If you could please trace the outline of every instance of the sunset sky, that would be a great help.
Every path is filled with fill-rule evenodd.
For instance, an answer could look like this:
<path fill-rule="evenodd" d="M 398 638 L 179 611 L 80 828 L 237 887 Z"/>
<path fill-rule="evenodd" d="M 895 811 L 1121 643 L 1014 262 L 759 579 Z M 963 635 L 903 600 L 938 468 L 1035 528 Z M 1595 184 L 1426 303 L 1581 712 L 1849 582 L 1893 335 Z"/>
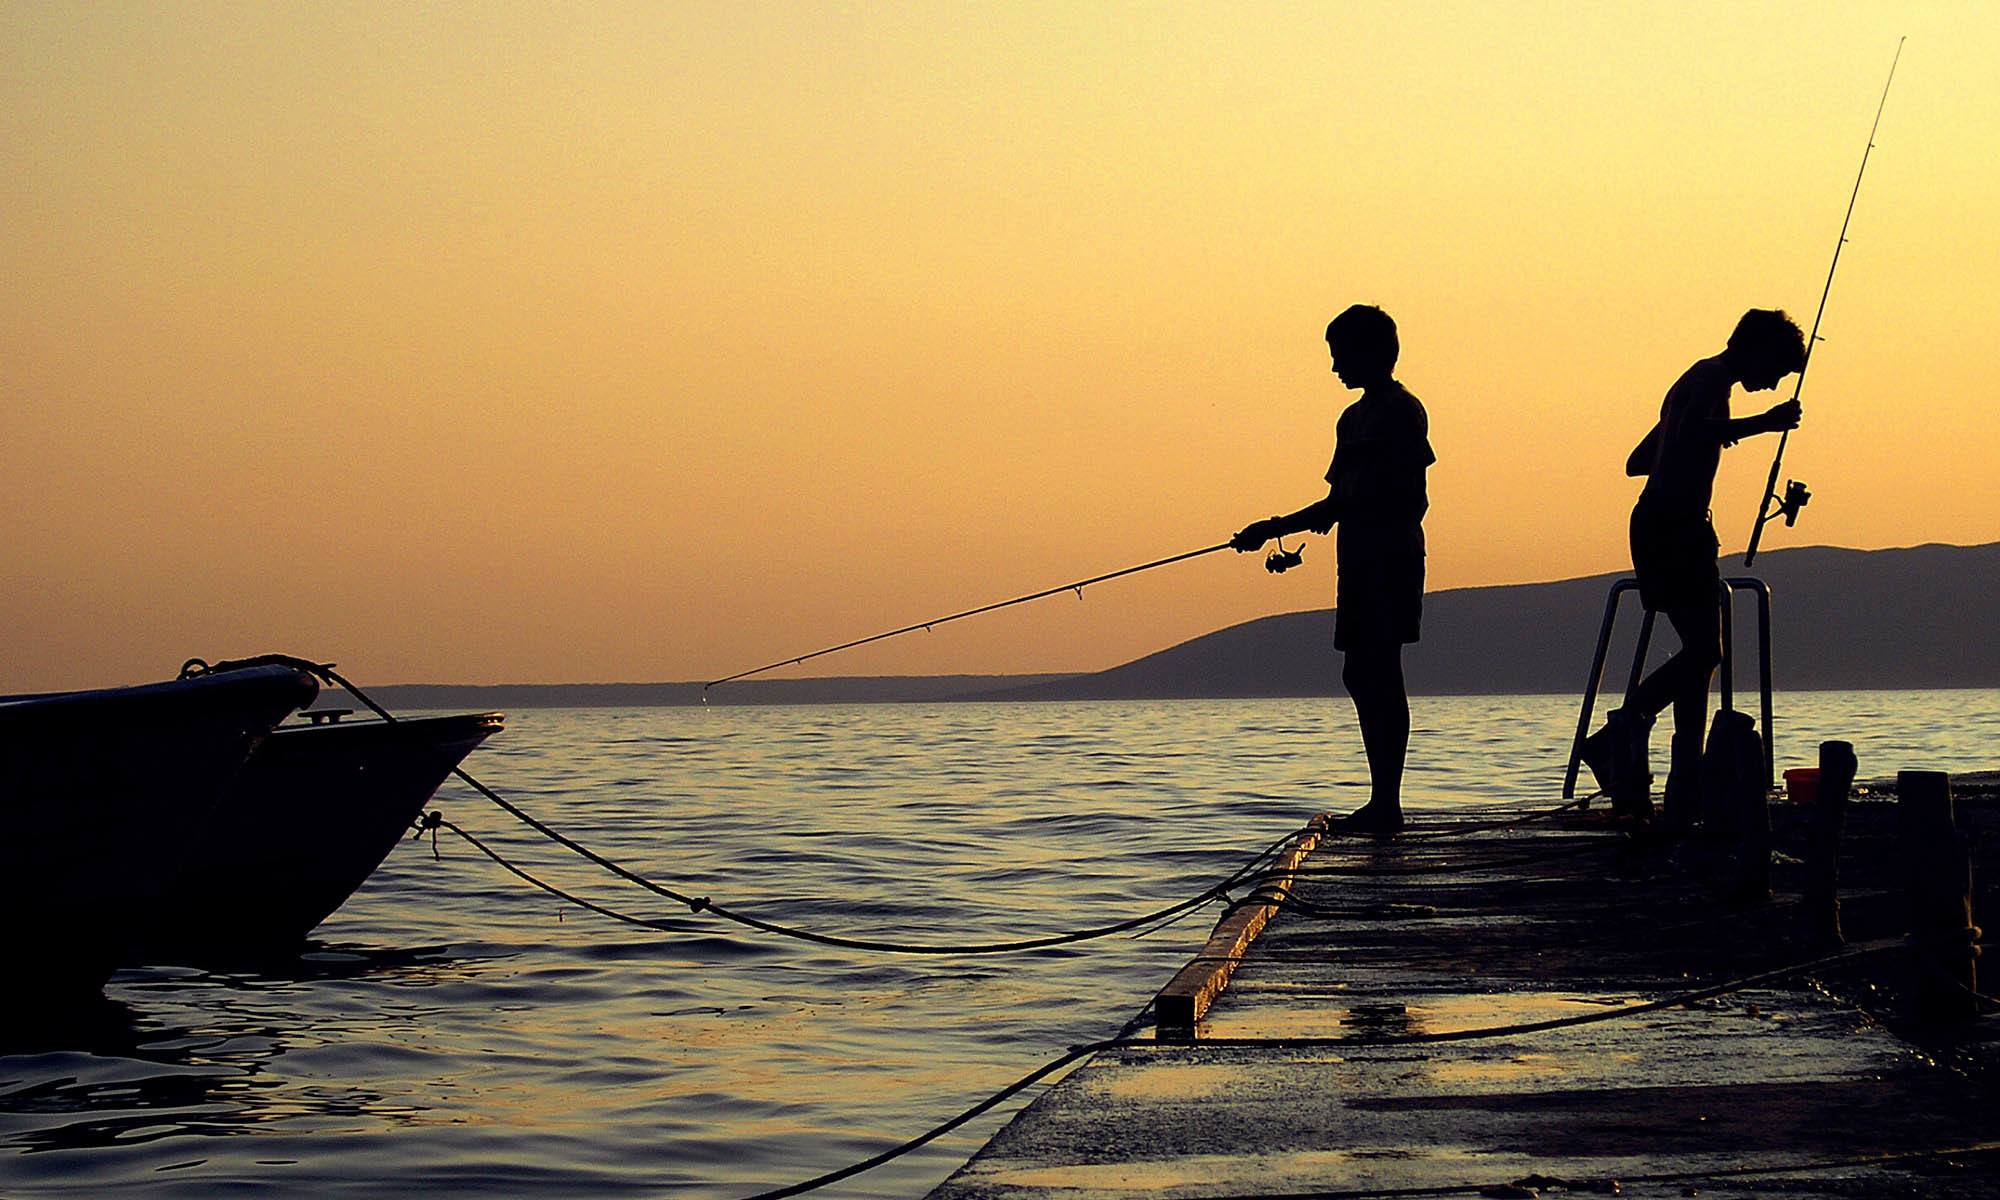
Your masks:
<path fill-rule="evenodd" d="M 1402 326 L 1402 378 L 1431 412 L 1431 588 L 1558 578 L 1625 567 L 1626 456 L 1679 371 L 1720 345 L 1744 307 L 1782 306 L 1809 325 L 1897 36 L 1909 36 L 1830 302 L 1786 466 L 1816 493 L 1798 529 L 1773 528 L 1768 547 L 2000 541 L 2000 412 L 1993 345 L 2000 293 L 2000 14 L 1990 4 L 83 5 L 0 4 L 0 692 L 164 678 L 185 658 L 282 650 L 336 661 L 359 683 L 700 679 L 983 602 L 1220 541 L 1247 521 L 1317 499 L 1343 392 L 1328 372 L 1321 329 L 1347 303 L 1380 303 Z M 1331 603 L 1333 546 L 1316 538 L 1290 575 L 1229 553 L 811 664 L 814 675 L 1099 669 L 1237 620 Z M 1726 550 L 1742 549 L 1773 446 L 1763 438 L 1727 454 L 1715 512 Z"/>

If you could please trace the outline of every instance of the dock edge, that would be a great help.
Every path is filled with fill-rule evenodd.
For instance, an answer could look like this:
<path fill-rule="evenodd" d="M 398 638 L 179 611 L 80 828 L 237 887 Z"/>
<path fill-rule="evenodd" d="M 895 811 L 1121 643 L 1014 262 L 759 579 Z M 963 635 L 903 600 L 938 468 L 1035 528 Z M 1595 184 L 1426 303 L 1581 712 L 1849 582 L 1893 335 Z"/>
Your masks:
<path fill-rule="evenodd" d="M 1183 967 L 1154 998 L 1155 1036 L 1164 1041 L 1194 1041 L 1197 1025 L 1217 996 L 1224 990 L 1246 951 L 1280 909 L 1280 904 L 1270 903 L 1242 906 L 1218 922 L 1200 953 Z M 1265 880 L 1256 891 L 1289 890 L 1295 871 L 1317 847 L 1333 817 L 1323 812 L 1312 819 L 1293 846 L 1264 871 Z"/>

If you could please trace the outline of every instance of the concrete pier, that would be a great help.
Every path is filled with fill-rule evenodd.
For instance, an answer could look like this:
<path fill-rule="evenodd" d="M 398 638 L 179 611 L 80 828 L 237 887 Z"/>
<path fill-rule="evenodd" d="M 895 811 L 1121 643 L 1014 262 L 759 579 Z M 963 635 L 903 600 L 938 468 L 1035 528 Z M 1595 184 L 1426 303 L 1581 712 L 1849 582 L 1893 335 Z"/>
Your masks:
<path fill-rule="evenodd" d="M 1328 839 L 1294 868 L 1297 903 L 1277 912 L 1256 940 L 1232 955 L 1234 970 L 1187 1042 L 1125 1047 L 1098 1054 L 1041 1095 L 935 1192 L 931 1200 L 1078 1200 L 1411 1195 L 1990 1196 L 2000 1191 L 2000 1110 L 1977 1075 L 1948 1068 L 1845 1000 L 1903 951 L 1889 950 L 1821 969 L 1814 978 L 1780 981 L 1686 1007 L 1550 1030 L 1412 1044 L 1416 1038 L 1609 1011 L 1810 958 L 1827 948 L 1803 946 L 1793 891 L 1804 881 L 1784 851 L 1791 819 L 1778 817 L 1777 901 L 1746 905 L 1702 871 L 1715 858 L 1697 844 L 1656 842 L 1578 819 L 1454 834 L 1504 814 L 1459 812 L 1419 822 L 1397 843 Z M 1338 1039 L 1311 1047 L 1219 1045 L 1214 1038 Z M 1850 931 L 1876 923 L 1864 894 L 1850 902 Z"/>

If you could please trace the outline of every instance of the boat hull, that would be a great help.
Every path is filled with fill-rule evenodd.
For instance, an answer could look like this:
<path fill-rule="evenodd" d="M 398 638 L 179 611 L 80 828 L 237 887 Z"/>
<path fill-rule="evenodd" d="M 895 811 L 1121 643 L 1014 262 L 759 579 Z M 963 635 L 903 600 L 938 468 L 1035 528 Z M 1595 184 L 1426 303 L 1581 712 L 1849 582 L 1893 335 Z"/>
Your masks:
<path fill-rule="evenodd" d="M 0 936 L 11 980 L 0 999 L 7 1008 L 39 1007 L 96 991 L 125 955 L 145 916 L 157 908 L 211 813 L 258 743 L 291 711 L 311 702 L 318 688 L 311 676 L 286 667 L 261 667 L 144 686 L 0 700 Z"/>
<path fill-rule="evenodd" d="M 252 958 L 291 953 L 371 875 L 409 830 L 451 770 L 503 723 L 498 713 L 283 727 L 262 742 L 214 810 L 140 952 L 157 960 Z"/>

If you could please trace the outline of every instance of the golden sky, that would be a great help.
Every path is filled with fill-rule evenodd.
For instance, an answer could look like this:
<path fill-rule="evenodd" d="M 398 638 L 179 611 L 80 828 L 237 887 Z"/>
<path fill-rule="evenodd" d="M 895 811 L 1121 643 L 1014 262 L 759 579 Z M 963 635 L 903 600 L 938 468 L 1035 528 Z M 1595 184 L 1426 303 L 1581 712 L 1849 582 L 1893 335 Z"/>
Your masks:
<path fill-rule="evenodd" d="M 1816 492 L 1798 530 L 1774 526 L 1768 546 L 2000 540 L 2000 418 L 1992 343 L 2000 281 L 2000 17 L 1991 4 L 1194 4 L 798 5 L 0 5 L 0 692 L 162 678 L 184 658 L 282 650 L 339 661 L 358 682 L 702 679 L 945 612 L 1219 541 L 1246 521 L 1317 499 L 1343 392 L 1326 370 L 1323 323 L 1349 302 L 1381 303 L 1402 326 L 1404 379 L 1432 415 L 1431 587 L 1539 580 L 1621 568 L 1633 482 L 1620 469 L 1677 373 L 1719 346 L 1744 307 L 1781 305 L 1809 324 L 1896 37 L 1909 37 L 1830 302 L 1786 466 Z M 1330 603 L 1333 547 L 1316 539 L 1290 575 L 1225 554 L 811 664 L 816 674 L 1099 669 L 1237 620 Z M 1727 454 L 1715 512 L 1726 550 L 1743 545 L 1773 445 L 1763 438 Z"/>

